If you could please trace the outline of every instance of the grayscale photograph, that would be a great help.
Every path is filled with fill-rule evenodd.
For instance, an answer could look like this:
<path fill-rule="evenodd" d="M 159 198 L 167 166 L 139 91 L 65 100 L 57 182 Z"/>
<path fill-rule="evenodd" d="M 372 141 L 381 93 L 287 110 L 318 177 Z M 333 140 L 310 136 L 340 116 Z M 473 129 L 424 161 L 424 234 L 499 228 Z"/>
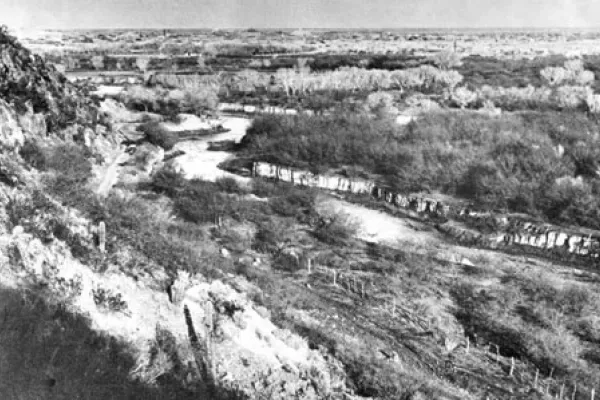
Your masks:
<path fill-rule="evenodd" d="M 0 400 L 600 400 L 600 0 L 0 0 Z"/>

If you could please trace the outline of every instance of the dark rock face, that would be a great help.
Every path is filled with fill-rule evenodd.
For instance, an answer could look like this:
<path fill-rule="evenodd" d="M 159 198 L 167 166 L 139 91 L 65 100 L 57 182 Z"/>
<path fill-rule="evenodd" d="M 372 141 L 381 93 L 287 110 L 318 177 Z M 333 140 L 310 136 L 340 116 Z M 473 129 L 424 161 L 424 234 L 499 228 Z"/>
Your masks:
<path fill-rule="evenodd" d="M 77 88 L 68 82 L 64 76 L 56 71 L 54 67 L 47 65 L 40 56 L 33 54 L 19 43 L 16 39 L 7 34 L 6 29 L 0 28 L 0 98 L 11 104 L 19 115 L 28 115 L 32 125 L 39 131 L 39 127 L 45 127 L 47 134 L 56 134 L 69 125 L 95 126 L 98 121 L 98 113 L 97 108 L 89 98 Z M 43 122 L 38 119 L 35 115 L 43 116 Z"/>

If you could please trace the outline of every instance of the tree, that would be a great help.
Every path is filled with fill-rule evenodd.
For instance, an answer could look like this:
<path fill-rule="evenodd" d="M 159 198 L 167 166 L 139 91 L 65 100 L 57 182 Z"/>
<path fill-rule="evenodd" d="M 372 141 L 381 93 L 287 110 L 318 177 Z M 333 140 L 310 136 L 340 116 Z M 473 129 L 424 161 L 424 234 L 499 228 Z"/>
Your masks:
<path fill-rule="evenodd" d="M 91 58 L 91 62 L 95 70 L 103 70 L 105 66 L 105 57 L 102 55 L 96 55 Z"/>
<path fill-rule="evenodd" d="M 384 118 L 392 116 L 395 116 L 398 112 L 397 108 L 394 105 L 394 99 L 392 94 L 385 92 L 377 92 L 369 94 L 366 100 L 365 106 L 368 112 L 375 114 L 379 118 Z"/>
<path fill-rule="evenodd" d="M 443 70 L 448 70 L 462 65 L 461 56 L 456 53 L 452 51 L 443 51 L 439 53 L 432 57 L 432 62 L 438 67 Z"/>
<path fill-rule="evenodd" d="M 458 88 L 453 92 L 450 99 L 462 109 L 473 103 L 477 100 L 477 94 L 471 91 L 464 86 Z"/>
<path fill-rule="evenodd" d="M 150 58 L 148 57 L 137 57 L 136 60 L 136 65 L 139 69 L 140 71 L 145 72 L 146 72 L 150 63 Z"/>
<path fill-rule="evenodd" d="M 566 69 L 559 67 L 547 67 L 542 70 L 541 73 L 542 78 L 551 86 L 555 86 L 559 85 L 564 82 L 567 77 Z"/>

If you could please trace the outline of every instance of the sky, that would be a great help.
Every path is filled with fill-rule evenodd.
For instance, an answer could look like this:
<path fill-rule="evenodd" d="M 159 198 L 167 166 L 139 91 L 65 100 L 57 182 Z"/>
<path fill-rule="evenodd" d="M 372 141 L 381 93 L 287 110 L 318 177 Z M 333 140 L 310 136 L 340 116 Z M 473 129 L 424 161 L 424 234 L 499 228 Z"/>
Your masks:
<path fill-rule="evenodd" d="M 600 27 L 600 0 L 0 0 L 0 24 L 4 24 L 13 29 L 48 29 L 143 28 L 297 28 L 475 28 L 501 27 L 515 28 L 530 27 L 540 28 L 549 27 L 590 28 Z"/>

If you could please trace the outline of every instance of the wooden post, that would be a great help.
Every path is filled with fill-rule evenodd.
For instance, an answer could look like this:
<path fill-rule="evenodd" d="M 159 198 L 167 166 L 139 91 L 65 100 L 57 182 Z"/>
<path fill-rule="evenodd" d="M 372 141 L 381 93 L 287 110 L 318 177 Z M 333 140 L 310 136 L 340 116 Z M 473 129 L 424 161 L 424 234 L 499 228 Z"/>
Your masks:
<path fill-rule="evenodd" d="M 467 354 L 469 353 L 470 349 L 470 340 L 468 336 L 466 338 L 466 350 Z"/>
<path fill-rule="evenodd" d="M 572 400 L 575 400 L 575 398 L 577 391 L 577 382 L 575 382 L 572 394 Z"/>
<path fill-rule="evenodd" d="M 561 388 L 559 394 L 559 399 L 561 399 L 562 400 L 563 398 L 565 386 L 565 384 L 563 381 L 563 385 L 562 383 Z"/>
<path fill-rule="evenodd" d="M 539 369 L 536 369 L 536 372 L 534 382 L 534 388 L 537 388 L 538 386 L 539 373 Z"/>
<path fill-rule="evenodd" d="M 592 388 L 591 393 L 591 400 L 594 400 L 595 398 L 595 388 Z"/>
<path fill-rule="evenodd" d="M 509 377 L 510 376 L 512 377 L 514 372 L 515 364 L 514 357 L 511 357 L 511 365 L 509 373 Z"/>
<path fill-rule="evenodd" d="M 307 258 L 307 268 L 309 276 L 311 272 L 312 263 L 312 259 L 311 258 Z"/>
<path fill-rule="evenodd" d="M 337 275 L 337 274 L 335 270 L 333 270 L 333 286 L 337 286 L 337 281 L 336 283 Z"/>

